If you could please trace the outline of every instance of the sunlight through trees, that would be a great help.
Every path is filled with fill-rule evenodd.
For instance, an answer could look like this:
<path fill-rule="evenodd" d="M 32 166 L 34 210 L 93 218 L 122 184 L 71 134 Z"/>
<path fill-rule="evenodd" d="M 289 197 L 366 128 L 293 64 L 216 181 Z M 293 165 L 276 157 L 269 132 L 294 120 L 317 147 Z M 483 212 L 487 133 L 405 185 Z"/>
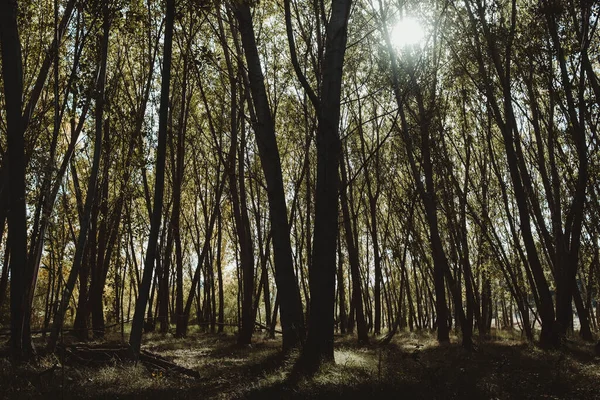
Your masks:
<path fill-rule="evenodd" d="M 591 1 L 478 0 L 450 1 L 331 0 L 235 1 L 46 0 L 35 2 L 1 0 L 0 193 L 0 317 L 15 363 L 35 359 L 36 352 L 57 352 L 66 334 L 84 342 L 117 333 L 133 358 L 144 357 L 142 345 L 150 331 L 184 340 L 192 326 L 204 332 L 233 332 L 239 345 L 250 346 L 261 332 L 272 339 L 281 334 L 284 354 L 299 353 L 297 369 L 305 374 L 333 361 L 337 335 L 347 335 L 358 345 L 385 344 L 404 332 L 434 332 L 440 345 L 458 340 L 468 352 L 500 330 L 510 330 L 544 348 L 560 349 L 574 334 L 591 343 L 600 329 L 600 79 L 599 3 Z"/>

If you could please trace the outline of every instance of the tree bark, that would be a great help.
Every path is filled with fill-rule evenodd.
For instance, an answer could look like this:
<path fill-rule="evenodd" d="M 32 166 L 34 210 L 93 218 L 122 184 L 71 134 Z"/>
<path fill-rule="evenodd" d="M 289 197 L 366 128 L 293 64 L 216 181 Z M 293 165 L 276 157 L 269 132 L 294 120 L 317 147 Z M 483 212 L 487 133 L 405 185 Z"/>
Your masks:
<path fill-rule="evenodd" d="M 257 119 L 254 124 L 261 163 L 267 186 L 275 266 L 275 279 L 280 297 L 280 313 L 283 335 L 283 348 L 285 352 L 303 342 L 304 338 L 304 325 L 299 287 L 293 266 L 289 227 L 280 157 L 275 132 L 274 123 L 266 92 L 263 74 L 257 47 L 253 26 L 252 17 L 248 3 L 240 2 L 235 5 L 235 13 L 239 24 L 241 37 L 248 69 L 250 88 Z"/>
<path fill-rule="evenodd" d="M 27 240 L 26 203 L 25 194 L 25 159 L 24 126 L 21 114 L 22 108 L 23 78 L 21 48 L 17 24 L 17 14 L 18 8 L 16 0 L 1 0 L 0 5 L 0 36 L 2 56 L 2 71 L 6 109 L 7 137 L 7 150 L 9 185 L 9 203 L 10 211 L 8 215 L 10 247 L 10 259 L 11 281 L 10 289 L 11 331 L 11 340 L 10 345 L 12 358 L 17 362 L 28 355 L 23 352 L 30 345 L 23 342 L 23 327 L 25 311 Z"/>
<path fill-rule="evenodd" d="M 165 29 L 163 62 L 159 118 L 158 140 L 155 175 L 156 177 L 154 199 L 150 231 L 142 280 L 136 303 L 129 342 L 135 357 L 139 356 L 140 351 L 145 310 L 147 305 L 152 279 L 157 250 L 158 237 L 160 228 L 163 204 L 165 170 L 166 158 L 167 131 L 171 70 L 173 29 L 175 13 L 175 0 L 166 0 L 166 22 Z"/>
<path fill-rule="evenodd" d="M 348 23 L 352 0 L 333 0 L 330 18 L 328 23 L 322 74 L 321 96 L 317 110 L 318 119 L 317 138 L 317 174 L 315 206 L 315 216 L 312 261 L 309 267 L 310 305 L 309 329 L 306 343 L 302 351 L 300 362 L 309 371 L 315 370 L 322 362 L 334 362 L 334 312 L 336 253 L 336 241 L 338 229 L 339 163 L 341 148 L 339 134 L 340 105 L 344 58 L 348 34 Z"/>
<path fill-rule="evenodd" d="M 354 305 L 355 319 L 359 343 L 368 344 L 369 340 L 367 326 L 364 315 L 361 284 L 362 280 L 360 274 L 359 254 L 354 239 L 352 228 L 352 223 L 349 209 L 347 191 L 351 190 L 348 184 L 347 173 L 343 156 L 340 161 L 340 172 L 341 176 L 340 199 L 344 230 L 352 280 L 352 297 L 351 301 Z"/>

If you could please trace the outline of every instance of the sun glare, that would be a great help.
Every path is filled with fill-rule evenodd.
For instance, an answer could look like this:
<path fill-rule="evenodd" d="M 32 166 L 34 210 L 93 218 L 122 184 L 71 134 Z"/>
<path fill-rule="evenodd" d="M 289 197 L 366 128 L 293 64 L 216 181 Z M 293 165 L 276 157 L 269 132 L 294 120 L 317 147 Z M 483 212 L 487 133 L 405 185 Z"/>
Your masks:
<path fill-rule="evenodd" d="M 421 44 L 424 39 L 424 32 L 423 28 L 417 19 L 410 17 L 404 17 L 403 19 L 397 22 L 390 32 L 390 39 L 393 46 L 400 48 L 417 45 Z"/>

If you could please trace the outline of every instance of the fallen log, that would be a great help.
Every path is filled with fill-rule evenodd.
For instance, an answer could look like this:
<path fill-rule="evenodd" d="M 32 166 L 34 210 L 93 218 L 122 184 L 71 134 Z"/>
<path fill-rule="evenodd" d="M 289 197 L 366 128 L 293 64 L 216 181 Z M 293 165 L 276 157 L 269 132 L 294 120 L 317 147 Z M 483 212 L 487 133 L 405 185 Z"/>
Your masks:
<path fill-rule="evenodd" d="M 58 351 L 64 351 L 67 361 L 73 361 L 80 364 L 104 364 L 116 361 L 122 362 L 123 361 L 140 362 L 149 369 L 154 370 L 160 370 L 166 372 L 175 372 L 198 379 L 200 376 L 199 372 L 176 364 L 158 355 L 145 350 L 141 351 L 139 357 L 136 358 L 128 346 L 111 347 L 74 345 L 68 346 L 59 346 Z"/>
<path fill-rule="evenodd" d="M 179 373 L 185 375 L 198 379 L 200 376 L 199 372 L 191 369 L 186 368 L 171 362 L 155 354 L 149 352 L 145 350 L 141 350 L 139 357 L 139 361 L 147 365 L 151 365 L 163 369 L 167 371 L 174 371 Z"/>
<path fill-rule="evenodd" d="M 255 326 L 257 326 L 262 329 L 269 331 L 271 328 L 263 324 L 256 321 L 255 322 Z M 275 329 L 274 332 L 280 334 L 282 334 L 283 333 L 279 330 Z"/>

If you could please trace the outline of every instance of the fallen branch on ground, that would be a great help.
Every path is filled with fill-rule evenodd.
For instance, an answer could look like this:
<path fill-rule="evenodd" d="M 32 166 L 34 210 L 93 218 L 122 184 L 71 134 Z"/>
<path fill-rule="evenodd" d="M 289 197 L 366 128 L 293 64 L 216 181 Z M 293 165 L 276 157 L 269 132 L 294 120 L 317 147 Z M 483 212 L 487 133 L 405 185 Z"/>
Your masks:
<path fill-rule="evenodd" d="M 270 331 L 271 329 L 271 328 L 261 323 L 255 321 L 255 325 L 263 329 Z M 275 329 L 274 332 L 280 334 L 282 334 L 283 333 L 279 330 Z"/>
<path fill-rule="evenodd" d="M 78 345 L 59 347 L 59 352 L 64 351 L 67 361 L 74 361 L 80 364 L 104 364 L 115 360 L 120 361 L 139 361 L 150 370 L 159 370 L 167 372 L 171 371 L 195 378 L 200 378 L 199 372 L 176 364 L 160 356 L 145 350 L 142 350 L 137 360 L 136 359 L 128 346 L 111 347 Z"/>

